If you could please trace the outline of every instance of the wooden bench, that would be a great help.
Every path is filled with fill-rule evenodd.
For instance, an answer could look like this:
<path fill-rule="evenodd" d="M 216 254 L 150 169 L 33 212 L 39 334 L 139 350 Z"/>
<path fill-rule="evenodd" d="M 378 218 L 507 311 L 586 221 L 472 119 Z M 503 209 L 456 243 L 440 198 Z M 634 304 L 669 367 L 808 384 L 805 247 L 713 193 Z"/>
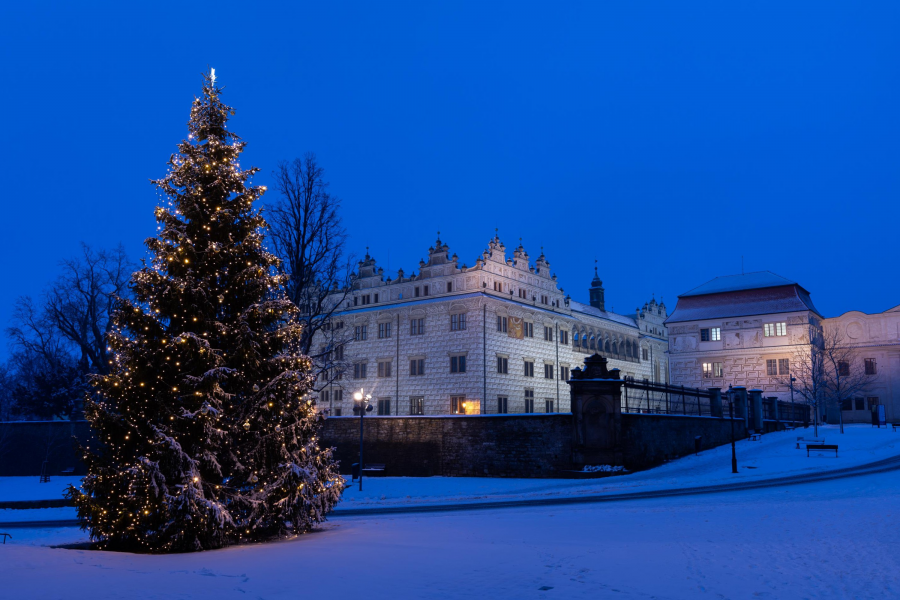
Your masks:
<path fill-rule="evenodd" d="M 801 443 L 808 444 L 825 444 L 825 438 L 811 438 L 807 439 L 803 436 L 797 437 L 797 442 L 796 449 L 800 449 Z"/>
<path fill-rule="evenodd" d="M 836 459 L 838 456 L 838 445 L 816 444 L 807 444 L 807 453 L 809 458 L 811 449 L 822 450 L 835 450 Z"/>
<path fill-rule="evenodd" d="M 754 432 L 749 434 L 749 440 L 752 441 L 760 441 L 761 439 L 761 434 L 759 433 Z"/>
<path fill-rule="evenodd" d="M 366 463 L 362 470 L 363 473 L 369 476 L 377 476 L 384 475 L 386 464 L 372 464 Z M 358 475 L 359 463 L 353 463 L 352 468 L 352 474 L 351 481 L 354 481 Z"/>

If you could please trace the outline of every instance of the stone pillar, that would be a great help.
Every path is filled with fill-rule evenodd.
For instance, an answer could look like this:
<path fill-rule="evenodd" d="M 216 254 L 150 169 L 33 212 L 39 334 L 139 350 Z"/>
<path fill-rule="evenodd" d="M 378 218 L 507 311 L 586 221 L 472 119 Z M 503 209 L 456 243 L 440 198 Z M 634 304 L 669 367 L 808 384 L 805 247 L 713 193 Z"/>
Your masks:
<path fill-rule="evenodd" d="M 778 422 L 780 421 L 779 401 L 777 397 L 768 398 L 772 404 L 772 414 L 775 421 Z"/>
<path fill-rule="evenodd" d="M 574 438 L 572 462 L 578 465 L 623 465 L 621 425 L 621 407 L 622 381 L 619 375 L 619 369 L 607 370 L 607 359 L 595 354 L 585 359 L 584 368 L 576 368 L 571 371 L 569 383 L 574 427 Z"/>
<path fill-rule="evenodd" d="M 722 401 L 721 394 L 721 388 L 707 388 L 711 395 L 710 402 L 710 406 L 711 416 L 716 417 L 723 417 Z"/>
<path fill-rule="evenodd" d="M 736 386 L 732 388 L 734 395 L 734 417 L 744 420 L 746 426 L 747 426 L 748 416 L 747 389 L 742 386 Z"/>
<path fill-rule="evenodd" d="M 752 422 L 748 426 L 758 432 L 763 431 L 763 415 L 762 390 L 756 389 L 748 390 L 749 399 L 753 407 Z"/>

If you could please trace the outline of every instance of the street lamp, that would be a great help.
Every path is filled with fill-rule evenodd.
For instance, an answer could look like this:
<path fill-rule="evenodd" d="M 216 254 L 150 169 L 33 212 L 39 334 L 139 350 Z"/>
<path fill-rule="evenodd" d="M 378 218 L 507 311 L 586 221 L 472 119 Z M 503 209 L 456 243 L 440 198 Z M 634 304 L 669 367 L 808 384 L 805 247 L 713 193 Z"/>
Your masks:
<path fill-rule="evenodd" d="M 354 405 L 353 412 L 359 414 L 360 418 L 360 443 L 358 468 L 359 484 L 359 491 L 362 491 L 363 464 L 363 435 L 364 429 L 363 422 L 363 418 L 366 412 L 370 412 L 374 409 L 369 402 L 372 398 L 370 394 L 366 394 L 362 388 L 353 394 Z"/>
<path fill-rule="evenodd" d="M 796 428 L 796 415 L 794 401 L 794 389 L 793 385 L 796 379 L 791 373 L 789 379 L 791 396 L 792 414 L 792 425 Z"/>
<path fill-rule="evenodd" d="M 730 384 L 726 394 L 729 401 L 729 409 L 731 425 L 732 472 L 734 474 L 738 473 L 736 455 L 734 424 L 734 413 L 733 409 L 735 392 Z"/>

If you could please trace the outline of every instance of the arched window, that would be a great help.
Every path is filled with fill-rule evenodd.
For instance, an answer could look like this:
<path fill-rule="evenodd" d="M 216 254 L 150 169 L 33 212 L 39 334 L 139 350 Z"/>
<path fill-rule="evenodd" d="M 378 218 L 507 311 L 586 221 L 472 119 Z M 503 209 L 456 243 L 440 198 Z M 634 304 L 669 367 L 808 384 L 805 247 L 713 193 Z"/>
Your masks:
<path fill-rule="evenodd" d="M 630 340 L 626 340 L 625 345 L 625 354 L 626 358 L 630 358 L 632 353 L 631 346 L 631 342 Z"/>
<path fill-rule="evenodd" d="M 612 344 L 612 353 L 614 354 L 618 354 L 618 346 L 616 341 L 613 341 Z"/>
<path fill-rule="evenodd" d="M 589 346 L 591 349 L 595 349 L 595 336 L 591 334 L 590 339 Z"/>
<path fill-rule="evenodd" d="M 574 345 L 578 345 L 579 339 L 579 335 L 576 331 L 573 335 L 573 339 Z"/>
<path fill-rule="evenodd" d="M 607 338 L 605 342 L 605 351 L 609 353 L 610 351 L 611 353 L 610 340 Z"/>

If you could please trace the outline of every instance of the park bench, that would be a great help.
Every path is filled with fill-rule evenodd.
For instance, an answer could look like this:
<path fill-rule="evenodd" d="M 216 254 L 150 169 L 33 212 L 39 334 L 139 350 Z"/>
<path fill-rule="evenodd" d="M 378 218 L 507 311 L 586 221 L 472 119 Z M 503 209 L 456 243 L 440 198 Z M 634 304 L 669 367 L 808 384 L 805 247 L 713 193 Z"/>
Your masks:
<path fill-rule="evenodd" d="M 386 464 L 372 464 L 366 463 L 362 470 L 365 475 L 372 476 L 377 476 L 384 475 Z M 352 468 L 352 476 L 351 480 L 355 480 L 359 475 L 359 463 L 353 463 Z"/>
<path fill-rule="evenodd" d="M 60 476 L 65 476 L 74 474 L 75 467 L 70 467 L 60 471 Z"/>
<path fill-rule="evenodd" d="M 825 444 L 825 438 L 806 438 L 802 436 L 797 437 L 797 442 L 796 449 L 800 449 L 802 443 L 807 444 Z"/>
<path fill-rule="evenodd" d="M 749 437 L 750 441 L 760 441 L 761 439 L 761 433 L 755 432 L 750 432 Z"/>
<path fill-rule="evenodd" d="M 838 445 L 814 444 L 807 444 L 807 453 L 809 458 L 811 449 L 820 450 L 834 450 L 836 458 L 838 457 Z"/>
<path fill-rule="evenodd" d="M 899 427 L 900 429 L 900 423 L 895 423 L 891 424 L 892 427 L 892 431 L 896 431 Z"/>

